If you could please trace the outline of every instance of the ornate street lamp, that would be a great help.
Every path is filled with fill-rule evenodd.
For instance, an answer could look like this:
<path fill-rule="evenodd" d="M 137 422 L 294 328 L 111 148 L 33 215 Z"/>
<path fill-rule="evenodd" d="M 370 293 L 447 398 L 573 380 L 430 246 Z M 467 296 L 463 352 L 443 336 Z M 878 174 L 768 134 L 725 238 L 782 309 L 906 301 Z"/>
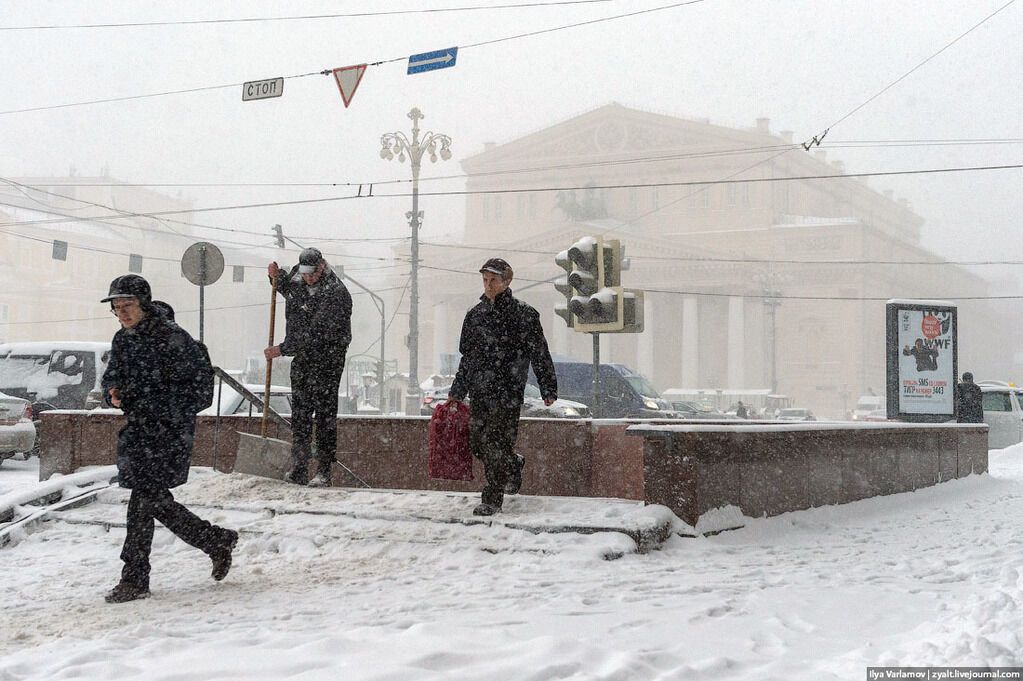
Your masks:
<path fill-rule="evenodd" d="M 406 414 L 419 414 L 418 345 L 418 308 L 419 302 L 418 283 L 419 250 L 418 233 L 423 219 L 418 207 L 418 182 L 423 154 L 428 152 L 431 162 L 436 162 L 438 154 L 443 161 L 451 158 L 450 146 L 452 141 L 450 137 L 441 133 L 427 132 L 420 138 L 419 120 L 425 117 L 418 108 L 414 108 L 407 114 L 413 123 L 411 140 L 402 132 L 385 133 L 381 138 L 381 159 L 392 160 L 397 156 L 399 162 L 405 162 L 406 154 L 410 158 L 412 173 L 412 210 L 406 213 L 411 229 L 411 288 L 408 345 L 409 349 L 409 383 L 406 398 Z"/>

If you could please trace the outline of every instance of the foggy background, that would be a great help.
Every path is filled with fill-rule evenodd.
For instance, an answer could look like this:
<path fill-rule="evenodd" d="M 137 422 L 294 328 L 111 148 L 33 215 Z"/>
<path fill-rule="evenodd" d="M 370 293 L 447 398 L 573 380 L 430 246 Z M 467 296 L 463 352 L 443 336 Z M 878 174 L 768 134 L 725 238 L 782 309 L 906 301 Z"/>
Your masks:
<path fill-rule="evenodd" d="M 422 127 L 452 136 L 453 159 L 423 166 L 423 240 L 458 242 L 465 226 L 465 196 L 425 196 L 465 189 L 460 160 L 482 152 L 486 142 L 507 142 L 611 102 L 728 127 L 750 128 L 758 117 L 770 118 L 772 130 L 792 130 L 797 143 L 827 133 L 820 146 L 850 174 L 1020 164 L 1023 36 L 1020 5 L 1002 0 L 793 2 L 619 0 L 557 4 L 483 1 L 377 2 L 238 2 L 212 9 L 208 3 L 50 2 L 8 4 L 0 20 L 0 176 L 33 186 L 31 178 L 93 179 L 138 185 L 191 207 L 192 213 L 168 216 L 191 225 L 132 216 L 119 219 L 122 246 L 112 250 L 177 258 L 193 241 L 210 240 L 224 247 L 227 264 L 246 266 L 246 300 L 225 292 L 232 271 L 205 292 L 210 308 L 250 305 L 245 331 L 208 311 L 205 331 L 216 362 L 235 369 L 266 344 L 266 303 L 261 274 L 270 258 L 293 265 L 298 248 L 274 249 L 273 224 L 301 243 L 320 247 L 331 261 L 387 299 L 388 357 L 407 369 L 407 256 L 410 165 L 379 158 L 382 133 L 411 130 L 407 112 L 415 105 L 426 115 Z M 904 198 L 925 221 L 921 245 L 952 261 L 1023 260 L 1017 225 L 1022 210 L 1017 169 L 872 177 L 868 186 Z M 7 339 L 107 340 L 118 327 L 99 302 L 92 311 L 46 309 L 46 324 L 7 327 Z M 176 300 L 181 324 L 196 332 L 197 289 L 169 274 L 153 280 L 155 296 Z M 68 284 L 99 301 L 113 275 L 127 271 L 127 256 L 109 254 L 100 268 L 81 272 Z M 112 212 L 8 185 L 3 194 L 20 193 L 38 212 L 88 217 Z M 352 353 L 373 352 L 380 319 L 366 295 L 357 295 Z M 376 12 L 392 14 L 230 23 L 51 29 L 44 26 L 213 20 Z M 406 76 L 407 55 L 460 46 L 455 68 Z M 368 70 L 347 110 L 332 79 L 319 71 L 377 61 Z M 990 282 L 991 295 L 1018 295 L 1018 265 L 977 266 L 970 269 Z M 242 82 L 286 76 L 282 98 L 242 102 Z M 0 228 L 22 240 L 40 226 L 0 205 Z M 1012 340 L 1019 299 L 992 302 L 1007 322 L 1002 337 Z M 1006 369 L 997 378 L 1009 380 L 1018 358 L 1011 344 L 999 342 Z M 477 273 L 464 275 L 466 309 L 481 292 Z M 202 91 L 75 106 L 62 105 L 198 88 Z M 144 198 L 115 208 L 143 214 L 163 207 Z M 980 349 L 960 347 L 960 368 Z M 931 298 L 953 298 L 955 291 L 935 290 Z M 585 23 L 644 10 L 652 11 L 590 24 Z M 93 315 L 110 321 L 73 322 Z M 67 240 L 82 239 L 71 225 Z"/>

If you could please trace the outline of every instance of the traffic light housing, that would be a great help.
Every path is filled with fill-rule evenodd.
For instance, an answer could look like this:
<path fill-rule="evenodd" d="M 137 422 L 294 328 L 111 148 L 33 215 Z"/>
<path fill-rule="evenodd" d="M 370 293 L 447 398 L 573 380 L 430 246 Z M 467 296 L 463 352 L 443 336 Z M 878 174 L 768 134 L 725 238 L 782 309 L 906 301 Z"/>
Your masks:
<path fill-rule="evenodd" d="M 641 332 L 643 327 L 643 291 L 622 289 L 621 274 L 623 262 L 623 250 L 619 240 L 605 240 L 601 237 L 585 236 L 554 258 L 556 263 L 568 275 L 555 280 L 555 289 L 566 298 L 566 303 L 554 305 L 556 314 L 564 319 L 569 327 L 577 331 L 595 333 Z"/>

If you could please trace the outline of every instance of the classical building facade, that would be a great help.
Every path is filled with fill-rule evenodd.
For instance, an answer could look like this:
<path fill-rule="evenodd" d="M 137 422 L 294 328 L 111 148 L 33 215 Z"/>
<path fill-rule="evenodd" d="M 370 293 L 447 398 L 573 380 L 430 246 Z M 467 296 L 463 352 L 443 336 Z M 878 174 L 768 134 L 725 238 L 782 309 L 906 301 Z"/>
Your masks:
<path fill-rule="evenodd" d="M 845 174 L 841 162 L 828 162 L 824 151 L 793 146 L 791 132 L 772 133 L 766 118 L 744 131 L 610 104 L 511 142 L 491 146 L 462 162 L 468 176 L 464 242 L 423 246 L 423 264 L 441 266 L 425 279 L 420 317 L 425 320 L 420 360 L 426 371 L 451 363 L 463 314 L 479 294 L 479 262 L 500 254 L 516 267 L 514 291 L 540 311 L 554 354 L 587 362 L 592 356 L 591 337 L 570 331 L 552 309 L 561 298 L 548 281 L 562 273 L 553 262 L 554 255 L 585 234 L 620 240 L 631 263 L 622 283 L 646 291 L 644 334 L 602 335 L 602 359 L 629 365 L 647 376 L 659 388 L 772 389 L 826 416 L 842 416 L 863 392 L 884 390 L 884 302 L 890 298 L 960 299 L 960 347 L 990 332 L 991 311 L 975 298 L 987 295 L 987 282 L 925 250 L 919 242 L 923 220 L 906 203 Z"/>

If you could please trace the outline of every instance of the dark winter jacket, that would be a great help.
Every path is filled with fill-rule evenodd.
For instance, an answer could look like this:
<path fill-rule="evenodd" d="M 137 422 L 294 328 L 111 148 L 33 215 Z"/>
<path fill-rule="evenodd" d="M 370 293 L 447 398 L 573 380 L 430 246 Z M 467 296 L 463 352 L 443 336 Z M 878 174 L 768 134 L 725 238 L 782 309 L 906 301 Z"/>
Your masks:
<path fill-rule="evenodd" d="M 195 413 L 209 404 L 202 404 L 200 377 L 208 375 L 209 359 L 204 347 L 195 341 L 187 332 L 154 308 L 150 308 L 143 319 L 132 329 L 121 328 L 114 336 L 108 365 L 102 380 L 104 399 L 110 404 L 109 389 L 118 388 L 127 423 L 118 434 L 117 462 L 121 486 L 132 488 L 171 488 L 187 482 L 195 428 Z"/>
<path fill-rule="evenodd" d="M 352 299 L 346 287 L 333 271 L 326 269 L 317 284 L 312 287 L 305 285 L 296 266 L 287 274 L 282 270 L 278 276 L 278 290 L 286 300 L 286 332 L 284 341 L 279 344 L 283 355 L 294 356 L 297 363 L 325 366 L 329 363 L 343 365 L 347 349 L 352 337 L 351 329 Z"/>
<path fill-rule="evenodd" d="M 459 347 L 462 356 L 457 373 L 449 393 L 451 397 L 463 401 L 467 394 L 473 403 L 483 402 L 496 407 L 518 407 L 522 404 L 530 363 L 533 368 L 543 399 L 557 399 L 557 379 L 538 313 L 533 307 L 513 297 L 511 289 L 507 289 L 496 297 L 493 303 L 483 295 L 480 303 L 468 311 L 463 323 Z"/>
<path fill-rule="evenodd" d="M 956 392 L 956 398 L 958 405 L 958 421 L 964 423 L 983 423 L 984 419 L 983 410 L 983 394 L 981 389 L 976 383 L 970 382 L 962 382 L 957 385 Z"/>

